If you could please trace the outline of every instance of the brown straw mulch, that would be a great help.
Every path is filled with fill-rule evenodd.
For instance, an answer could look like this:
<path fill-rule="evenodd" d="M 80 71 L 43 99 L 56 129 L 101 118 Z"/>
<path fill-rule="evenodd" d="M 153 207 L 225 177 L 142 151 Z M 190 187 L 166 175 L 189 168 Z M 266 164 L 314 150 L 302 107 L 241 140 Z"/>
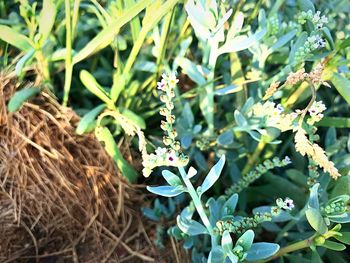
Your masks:
<path fill-rule="evenodd" d="M 7 113 L 7 102 L 14 93 L 18 84 L 12 74 L 0 73 L 0 262 L 139 262 L 154 261 L 155 249 L 147 235 L 138 211 L 143 197 L 123 179 L 113 163 L 93 134 L 79 136 L 75 134 L 75 127 L 79 120 L 78 116 L 70 109 L 61 107 L 49 92 L 44 91 L 29 102 L 25 103 L 19 111 L 12 114 Z"/>

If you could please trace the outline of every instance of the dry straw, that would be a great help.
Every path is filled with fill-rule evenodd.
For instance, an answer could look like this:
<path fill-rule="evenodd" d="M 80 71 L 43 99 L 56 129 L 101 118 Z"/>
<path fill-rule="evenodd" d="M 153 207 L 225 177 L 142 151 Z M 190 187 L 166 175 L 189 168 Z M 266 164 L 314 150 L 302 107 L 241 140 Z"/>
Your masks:
<path fill-rule="evenodd" d="M 81 136 L 75 135 L 74 128 L 79 119 L 73 111 L 67 108 L 62 108 L 48 92 L 43 92 L 30 102 L 25 103 L 19 112 L 11 114 L 7 112 L 7 102 L 16 90 L 17 83 L 12 74 L 1 73 L 0 78 L 0 231 L 0 262 L 26 262 L 45 258 L 60 262 L 127 262 L 152 261 L 155 254 L 138 213 L 143 197 L 129 186 L 118 172 L 113 162 L 92 134 Z"/>

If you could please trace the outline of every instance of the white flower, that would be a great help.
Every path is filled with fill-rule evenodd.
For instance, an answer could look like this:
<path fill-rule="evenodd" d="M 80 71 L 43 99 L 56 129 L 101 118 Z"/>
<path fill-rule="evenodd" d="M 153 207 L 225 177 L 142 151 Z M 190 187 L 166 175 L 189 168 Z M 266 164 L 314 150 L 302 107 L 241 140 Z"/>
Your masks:
<path fill-rule="evenodd" d="M 283 209 L 287 210 L 291 210 L 295 207 L 294 202 L 293 200 L 287 197 L 286 199 L 285 197 Z"/>
<path fill-rule="evenodd" d="M 168 151 L 166 155 L 166 158 L 169 165 L 171 165 L 177 162 L 178 158 L 175 152 L 176 151 Z"/>
<path fill-rule="evenodd" d="M 175 72 L 172 72 L 171 75 L 168 76 L 168 84 L 170 87 L 174 87 L 179 81 L 179 79 L 177 79 Z"/>
<path fill-rule="evenodd" d="M 163 158 L 167 152 L 167 149 L 165 148 L 158 147 L 155 151 L 155 152 L 158 157 L 162 157 Z"/>

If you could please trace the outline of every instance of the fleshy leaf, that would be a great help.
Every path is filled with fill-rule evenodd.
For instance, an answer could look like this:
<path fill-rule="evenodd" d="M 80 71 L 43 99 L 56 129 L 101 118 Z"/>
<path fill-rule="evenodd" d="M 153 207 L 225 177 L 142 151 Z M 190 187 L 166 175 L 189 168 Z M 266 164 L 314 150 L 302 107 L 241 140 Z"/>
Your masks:
<path fill-rule="evenodd" d="M 230 233 L 226 230 L 225 230 L 222 236 L 221 245 L 225 252 L 227 253 L 232 250 L 233 246 L 232 239 Z"/>
<path fill-rule="evenodd" d="M 341 242 L 345 244 L 350 245 L 350 232 L 341 232 L 342 235 L 341 236 L 335 235 L 334 238 Z"/>
<path fill-rule="evenodd" d="M 310 193 L 310 195 L 308 203 L 308 206 L 315 209 L 319 209 L 318 193 L 319 183 L 317 183 L 311 188 Z"/>
<path fill-rule="evenodd" d="M 251 261 L 262 260 L 274 255 L 278 251 L 280 247 L 278 244 L 265 242 L 263 242 L 253 243 L 250 249 L 247 253 L 247 255 L 246 260 Z"/>
<path fill-rule="evenodd" d="M 232 215 L 236 208 L 236 207 L 238 200 L 238 194 L 233 194 L 225 203 L 223 206 L 223 210 L 222 214 L 223 216 L 228 215 Z"/>
<path fill-rule="evenodd" d="M 8 111 L 12 113 L 20 109 L 20 108 L 23 104 L 26 101 L 40 92 L 40 90 L 39 88 L 31 87 L 32 88 L 28 88 L 17 91 L 11 98 L 8 104 Z"/>
<path fill-rule="evenodd" d="M 208 234 L 208 233 L 207 229 L 203 225 L 196 221 L 191 219 L 187 219 L 182 217 L 179 215 L 177 217 L 177 224 L 180 229 L 185 233 L 191 236 L 194 236 L 204 234 Z"/>
<path fill-rule="evenodd" d="M 162 186 L 154 187 L 147 186 L 147 190 L 155 194 L 160 195 L 166 197 L 173 197 L 179 195 L 184 192 L 184 191 L 183 187 L 166 186 Z"/>
<path fill-rule="evenodd" d="M 222 155 L 222 156 L 218 162 L 212 167 L 205 179 L 201 187 L 201 195 L 213 186 L 220 176 L 222 170 L 225 163 L 225 155 Z"/>
<path fill-rule="evenodd" d="M 325 234 L 327 231 L 328 230 L 325 222 L 321 214 L 317 209 L 310 207 L 310 208 L 306 210 L 306 217 L 309 223 L 312 227 L 315 230 L 319 233 L 321 234 Z"/>
<path fill-rule="evenodd" d="M 220 246 L 213 247 L 209 254 L 208 261 L 208 263 L 224 263 L 226 257 L 224 252 Z"/>
<path fill-rule="evenodd" d="M 239 246 L 243 247 L 244 251 L 249 251 L 252 245 L 254 238 L 254 234 L 253 230 L 248 230 L 237 240 L 236 245 L 241 245 Z"/>
<path fill-rule="evenodd" d="M 182 185 L 182 183 L 179 177 L 173 173 L 168 170 L 163 170 L 162 173 L 162 175 L 166 181 L 167 181 L 169 185 L 176 187 L 177 186 Z"/>
<path fill-rule="evenodd" d="M 342 251 L 346 249 L 346 246 L 343 244 L 342 244 L 335 242 L 327 240 L 321 245 L 321 246 L 331 250 L 338 251 Z"/>
<path fill-rule="evenodd" d="M 85 114 L 81 119 L 76 129 L 76 133 L 80 135 L 86 132 L 90 131 L 90 127 L 92 126 L 95 121 L 96 118 L 106 107 L 105 103 L 96 107 L 90 111 Z"/>

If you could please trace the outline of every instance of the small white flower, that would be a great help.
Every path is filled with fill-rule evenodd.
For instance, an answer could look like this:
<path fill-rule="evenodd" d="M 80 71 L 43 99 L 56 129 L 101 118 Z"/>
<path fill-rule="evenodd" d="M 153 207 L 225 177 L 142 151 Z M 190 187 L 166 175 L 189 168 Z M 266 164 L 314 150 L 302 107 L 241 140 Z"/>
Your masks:
<path fill-rule="evenodd" d="M 295 207 L 294 202 L 293 200 L 287 197 L 288 198 L 285 198 L 284 202 L 284 206 L 282 208 L 286 210 L 291 210 Z"/>
<path fill-rule="evenodd" d="M 168 151 L 166 157 L 167 161 L 170 165 L 176 163 L 178 158 L 175 152 L 173 151 Z"/>
<path fill-rule="evenodd" d="M 166 83 L 165 79 L 163 79 L 159 82 L 157 82 L 157 88 L 160 90 L 164 91 L 166 87 Z"/>
<path fill-rule="evenodd" d="M 176 75 L 173 71 L 173 73 L 170 73 L 172 74 L 168 76 L 168 84 L 170 87 L 174 87 L 179 81 L 179 79 L 177 79 Z"/>
<path fill-rule="evenodd" d="M 284 161 L 285 163 L 290 164 L 292 163 L 291 158 L 290 160 L 289 156 L 285 156 Z"/>
<path fill-rule="evenodd" d="M 155 151 L 155 152 L 158 157 L 162 157 L 165 156 L 166 152 L 167 154 L 167 149 L 165 148 L 158 147 Z"/>

